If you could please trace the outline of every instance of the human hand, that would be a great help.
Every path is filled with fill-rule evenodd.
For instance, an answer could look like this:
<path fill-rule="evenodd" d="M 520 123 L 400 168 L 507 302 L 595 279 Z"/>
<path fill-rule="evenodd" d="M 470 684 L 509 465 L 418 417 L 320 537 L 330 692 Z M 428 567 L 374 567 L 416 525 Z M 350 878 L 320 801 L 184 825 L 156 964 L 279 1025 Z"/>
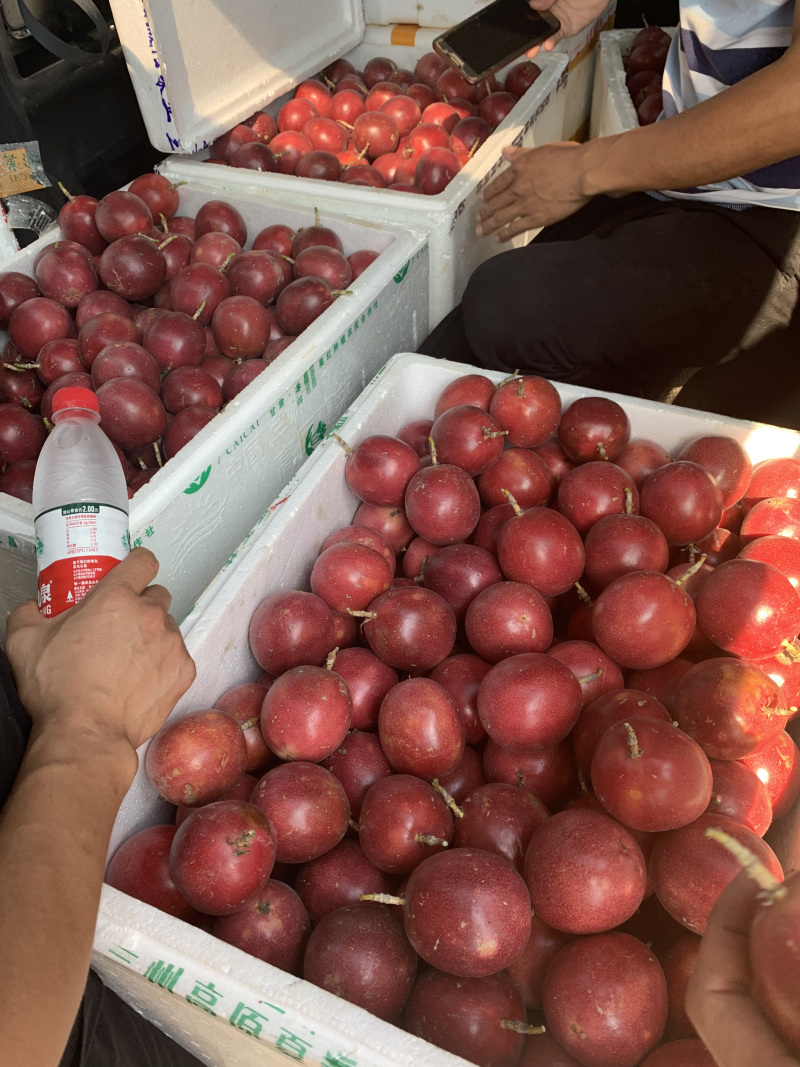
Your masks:
<path fill-rule="evenodd" d="M 5 650 L 13 671 L 20 698 L 37 728 L 63 730 L 70 736 L 103 743 L 125 742 L 135 749 L 155 733 L 195 677 L 195 666 L 187 651 L 175 620 L 168 614 L 171 598 L 165 587 L 149 585 L 158 572 L 158 561 L 150 551 L 138 547 L 97 584 L 83 601 L 54 619 L 43 618 L 33 600 L 17 607 L 8 618 Z"/>
<path fill-rule="evenodd" d="M 484 206 L 478 213 L 479 222 L 476 231 L 480 236 L 496 233 L 498 241 L 506 241 L 527 230 L 554 223 L 574 213 L 590 199 L 581 192 L 582 145 L 573 142 L 557 142 L 530 149 L 505 148 L 502 156 L 511 163 L 483 191 Z"/>
<path fill-rule="evenodd" d="M 750 993 L 749 938 L 753 918 L 759 905 L 759 886 L 743 871 L 729 885 L 713 909 L 687 990 L 686 1007 L 690 1019 L 719 1067 L 800 1067 L 800 1061 L 788 1052 L 767 1018 L 753 1000 Z"/>
<path fill-rule="evenodd" d="M 537 45 L 526 53 L 528 58 L 533 59 L 543 47 L 545 51 L 552 51 L 562 38 L 573 36 L 580 32 L 602 13 L 607 6 L 608 0 L 547 0 L 529 0 L 529 6 L 536 11 L 548 10 L 559 19 L 561 26 L 560 30 L 541 45 Z"/>

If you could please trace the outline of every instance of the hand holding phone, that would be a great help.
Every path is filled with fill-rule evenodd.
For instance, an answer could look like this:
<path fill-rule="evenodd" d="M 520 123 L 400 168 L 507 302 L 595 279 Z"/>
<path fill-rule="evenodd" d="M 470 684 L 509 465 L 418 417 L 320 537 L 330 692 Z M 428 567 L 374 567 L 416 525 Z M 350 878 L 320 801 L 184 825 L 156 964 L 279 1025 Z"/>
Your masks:
<path fill-rule="evenodd" d="M 446 31 L 434 40 L 433 48 L 470 83 L 474 85 L 557 33 L 561 27 L 559 20 L 548 10 L 539 12 L 532 10 L 527 0 L 494 0 L 479 12 Z"/>

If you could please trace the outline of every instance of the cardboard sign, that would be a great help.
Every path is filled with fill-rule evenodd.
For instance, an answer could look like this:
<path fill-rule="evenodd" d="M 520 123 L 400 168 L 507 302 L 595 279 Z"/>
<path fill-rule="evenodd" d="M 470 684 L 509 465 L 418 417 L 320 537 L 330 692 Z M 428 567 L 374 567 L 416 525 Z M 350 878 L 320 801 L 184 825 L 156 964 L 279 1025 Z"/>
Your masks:
<path fill-rule="evenodd" d="M 29 142 L 20 144 L 0 146 L 0 198 L 44 188 L 49 183 L 43 171 L 37 142 Z"/>

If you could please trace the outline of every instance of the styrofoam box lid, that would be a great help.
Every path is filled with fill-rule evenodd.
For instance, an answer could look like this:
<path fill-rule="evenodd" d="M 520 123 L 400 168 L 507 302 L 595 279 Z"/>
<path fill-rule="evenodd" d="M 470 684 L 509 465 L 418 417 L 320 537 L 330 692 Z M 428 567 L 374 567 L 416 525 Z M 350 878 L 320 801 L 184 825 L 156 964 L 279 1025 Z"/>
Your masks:
<path fill-rule="evenodd" d="M 110 0 L 115 24 L 151 144 L 162 151 L 194 153 L 320 68 L 360 42 L 365 26 L 361 0 L 235 0 L 218 3 L 213 0 Z"/>

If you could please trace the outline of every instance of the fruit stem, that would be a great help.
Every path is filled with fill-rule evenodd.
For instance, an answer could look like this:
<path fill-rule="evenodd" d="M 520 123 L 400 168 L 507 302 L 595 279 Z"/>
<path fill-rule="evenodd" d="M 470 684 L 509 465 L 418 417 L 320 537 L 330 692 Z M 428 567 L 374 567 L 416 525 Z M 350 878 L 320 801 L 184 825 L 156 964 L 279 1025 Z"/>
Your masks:
<path fill-rule="evenodd" d="M 518 1020 L 508 1019 L 502 1019 L 500 1022 L 500 1027 L 505 1030 L 513 1031 L 520 1034 L 529 1035 L 537 1035 L 546 1032 L 546 1026 L 536 1026 L 528 1024 Z"/>
<path fill-rule="evenodd" d="M 600 679 L 605 671 L 600 666 L 597 671 L 591 674 L 578 678 L 579 684 L 589 683 Z"/>
<path fill-rule="evenodd" d="M 800 661 L 800 649 L 792 642 L 787 639 L 781 643 L 781 646 L 788 658 L 794 663 Z"/>
<path fill-rule="evenodd" d="M 357 833 L 358 833 L 359 829 L 359 825 L 352 815 L 348 819 L 348 825 L 350 829 Z"/>
<path fill-rule="evenodd" d="M 594 606 L 594 602 L 586 591 L 579 582 L 575 582 L 574 584 L 577 594 L 582 602 L 586 604 L 592 609 Z"/>
<path fill-rule="evenodd" d="M 608 457 L 604 444 L 602 442 L 598 442 L 595 447 L 595 449 L 598 453 L 601 459 L 607 461 Z"/>
<path fill-rule="evenodd" d="M 203 311 L 206 305 L 206 301 L 204 299 L 192 317 L 196 321 Z"/>
<path fill-rule="evenodd" d="M 440 783 L 438 779 L 433 779 L 431 785 L 441 795 L 447 806 L 457 818 L 464 818 L 464 813 L 453 797 Z"/>
<path fill-rule="evenodd" d="M 388 894 L 378 893 L 376 894 L 364 894 L 360 895 L 360 901 L 372 901 L 380 903 L 402 906 L 406 903 L 406 898 Z"/>
<path fill-rule="evenodd" d="M 776 708 L 767 705 L 762 706 L 762 710 L 768 718 L 770 718 L 775 715 L 783 717 L 790 717 L 796 714 L 798 710 L 796 706 L 784 707 L 778 707 Z"/>
<path fill-rule="evenodd" d="M 325 665 L 325 669 L 332 671 L 339 649 L 337 645 L 329 654 L 326 659 Z"/>
<path fill-rule="evenodd" d="M 624 722 L 624 726 L 628 736 L 628 744 L 631 757 L 633 759 L 639 758 L 643 755 L 643 751 L 640 747 L 634 730 L 628 722 Z"/>
<path fill-rule="evenodd" d="M 327 87 L 334 93 L 336 88 L 335 83 L 328 78 L 324 76 L 323 80 Z"/>
<path fill-rule="evenodd" d="M 449 843 L 446 839 L 440 838 L 433 835 L 419 833 L 415 835 L 415 841 L 425 845 L 434 846 L 438 845 L 444 848 L 448 847 Z"/>
<path fill-rule="evenodd" d="M 224 261 L 219 268 L 220 273 L 224 273 L 230 263 L 235 257 L 237 253 L 231 253 Z"/>
<path fill-rule="evenodd" d="M 185 180 L 182 180 L 177 182 L 169 184 L 169 190 L 172 191 L 187 183 Z"/>
<path fill-rule="evenodd" d="M 314 209 L 315 223 L 316 227 L 320 225 L 320 218 L 318 209 L 315 205 Z"/>
<path fill-rule="evenodd" d="M 496 388 L 498 389 L 506 384 L 519 378 L 519 369 L 516 369 L 512 374 L 503 379 L 498 383 Z M 524 390 L 524 383 L 520 380 L 518 387 L 518 391 L 521 387 Z M 516 395 L 524 396 L 524 391 L 520 394 L 519 390 Z"/>
<path fill-rule="evenodd" d="M 506 436 L 509 431 L 505 430 L 492 431 L 487 426 L 480 426 L 485 439 L 496 438 Z"/>
<path fill-rule="evenodd" d="M 420 574 L 413 579 L 416 583 L 420 584 L 424 584 L 425 576 L 425 571 L 428 560 L 428 556 L 427 555 L 423 557 L 420 566 Z"/>
<path fill-rule="evenodd" d="M 69 202 L 71 202 L 76 198 L 70 194 L 61 182 L 58 182 L 58 187 L 62 193 Z"/>
<path fill-rule="evenodd" d="M 356 610 L 348 608 L 345 610 L 350 616 L 361 617 L 369 620 L 376 617 L 378 613 L 362 610 Z"/>
<path fill-rule="evenodd" d="M 507 496 L 509 502 L 514 510 L 516 516 L 520 516 L 523 515 L 523 509 L 521 508 L 511 492 L 505 489 L 501 489 L 502 493 Z"/>
<path fill-rule="evenodd" d="M 353 295 L 353 290 L 332 289 L 331 291 L 333 296 L 348 295 Z"/>
<path fill-rule="evenodd" d="M 429 435 L 428 441 L 430 452 L 432 464 L 433 466 L 438 465 L 438 459 L 436 447 L 433 438 Z"/>
<path fill-rule="evenodd" d="M 293 266 L 295 262 L 294 258 L 291 257 L 284 254 L 281 254 L 281 258 L 283 258 Z"/>
<path fill-rule="evenodd" d="M 675 584 L 682 588 L 684 584 L 699 571 L 707 557 L 704 553 L 697 561 L 693 563 L 685 573 L 681 577 L 676 580 Z"/>
<path fill-rule="evenodd" d="M 788 891 L 757 858 L 751 851 L 725 831 L 716 827 L 710 827 L 705 832 L 706 837 L 724 846 L 737 860 L 741 864 L 747 875 L 757 883 L 761 891 L 758 896 L 766 906 L 785 897 Z"/>
<path fill-rule="evenodd" d="M 3 367 L 16 373 L 21 373 L 26 370 L 37 369 L 39 368 L 40 364 L 36 363 L 16 363 L 18 364 L 3 363 Z"/>
<path fill-rule="evenodd" d="M 240 725 L 242 731 L 245 731 L 260 723 L 260 716 L 256 716 L 243 721 Z"/>
<path fill-rule="evenodd" d="M 157 463 L 159 468 L 163 467 L 163 462 L 161 454 L 159 447 L 158 442 L 153 442 L 153 447 Z"/>
<path fill-rule="evenodd" d="M 339 435 L 334 432 L 332 432 L 330 436 L 334 438 L 344 450 L 348 456 L 353 455 L 353 451 L 347 444 Z"/>
<path fill-rule="evenodd" d="M 624 489 L 625 502 L 624 511 L 626 515 L 633 515 L 633 510 L 632 493 L 629 487 L 625 486 Z"/>
<path fill-rule="evenodd" d="M 585 774 L 583 772 L 580 767 L 576 767 L 577 771 L 579 790 L 580 796 L 585 796 L 590 792 Z"/>
<path fill-rule="evenodd" d="M 176 239 L 178 235 L 176 234 L 171 234 L 161 243 L 156 246 L 160 250 Z"/>
<path fill-rule="evenodd" d="M 145 462 L 141 456 L 139 456 L 138 459 L 139 464 L 141 469 L 144 470 L 148 470 L 147 466 Z"/>
<path fill-rule="evenodd" d="M 168 226 L 168 222 L 164 214 L 160 213 L 159 217 L 161 221 L 162 228 L 165 233 L 169 232 Z"/>

